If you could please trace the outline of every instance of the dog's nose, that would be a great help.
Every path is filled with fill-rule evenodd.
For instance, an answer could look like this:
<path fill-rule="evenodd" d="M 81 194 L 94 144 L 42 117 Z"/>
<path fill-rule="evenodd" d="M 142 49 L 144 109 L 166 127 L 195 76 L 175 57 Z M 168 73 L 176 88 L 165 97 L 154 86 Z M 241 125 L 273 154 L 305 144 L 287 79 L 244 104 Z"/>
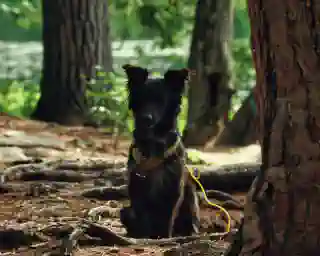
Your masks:
<path fill-rule="evenodd" d="M 153 122 L 153 116 L 150 114 L 146 114 L 142 116 L 142 120 L 141 121 L 143 122 L 144 126 L 148 126 L 146 127 L 152 126 Z"/>

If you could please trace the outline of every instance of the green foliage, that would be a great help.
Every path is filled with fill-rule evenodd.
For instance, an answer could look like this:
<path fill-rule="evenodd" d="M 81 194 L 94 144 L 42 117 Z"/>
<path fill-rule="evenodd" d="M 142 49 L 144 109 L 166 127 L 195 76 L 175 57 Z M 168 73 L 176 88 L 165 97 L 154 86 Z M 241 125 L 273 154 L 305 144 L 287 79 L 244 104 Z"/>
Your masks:
<path fill-rule="evenodd" d="M 0 40 L 28 41 L 29 40 L 41 40 L 41 4 L 40 0 L 0 0 L 0 22 L 2 30 L 1 31 Z"/>
<path fill-rule="evenodd" d="M 161 47 L 168 47 L 180 44 L 185 37 L 189 34 L 193 26 L 194 13 L 196 0 L 182 0 L 178 1 L 162 0 L 157 0 L 153 1 L 149 0 L 114 0 L 110 2 L 110 16 L 111 30 L 113 38 L 122 39 L 151 39 L 156 40 Z"/>
<path fill-rule="evenodd" d="M 128 95 L 126 83 L 127 83 L 126 78 L 122 75 L 114 73 L 107 73 L 100 71 L 98 66 L 97 77 L 98 78 L 91 81 L 87 92 L 87 96 L 90 106 L 92 116 L 96 122 L 112 130 L 116 130 L 121 133 L 130 134 L 133 130 L 133 121 L 131 112 L 128 109 L 127 99 Z M 186 123 L 187 109 L 187 100 L 184 96 L 182 106 L 182 110 L 179 117 L 178 126 L 179 131 L 182 132 Z M 160 74 L 152 74 L 156 76 Z"/>
<path fill-rule="evenodd" d="M 109 6 L 111 35 L 113 39 L 125 40 L 130 39 L 153 39 L 161 47 L 176 47 L 189 41 L 193 25 L 196 0 L 165 0 L 111 0 Z M 124 74 L 111 73 L 105 75 L 98 67 L 96 79 L 91 81 L 87 93 L 88 100 L 94 119 L 106 127 L 111 127 L 125 133 L 131 133 L 133 125 L 131 114 L 127 109 L 127 94 Z M 232 43 L 234 86 L 240 92 L 233 98 L 234 108 L 237 109 L 249 90 L 254 85 L 255 73 L 252 67 L 251 52 L 249 42 L 250 29 L 246 6 L 246 0 L 235 0 L 234 29 L 234 39 Z M 40 39 L 41 31 L 41 0 L 0 0 L 0 24 L 10 23 L 4 31 L 0 40 L 10 38 L 14 40 L 23 38 Z M 20 79 L 16 81 L 8 80 L 0 80 L 0 110 L 21 116 L 29 116 L 36 103 L 39 96 L 39 76 L 35 76 L 32 81 Z M 184 57 L 172 55 L 166 58 L 172 68 L 180 68 L 186 66 L 188 51 Z M 148 66 L 151 61 L 158 60 L 154 57 L 145 56 L 143 49 L 136 49 L 139 54 L 139 65 Z M 185 127 L 187 112 L 187 101 L 184 97 L 182 112 L 179 117 L 179 126 L 180 132 Z"/>
<path fill-rule="evenodd" d="M 108 128 L 120 130 L 121 133 L 128 132 L 132 132 L 133 126 L 130 114 L 128 110 L 127 100 L 126 79 L 114 73 L 106 73 L 101 71 L 100 67 L 97 67 L 97 74 L 96 79 L 91 80 L 89 84 L 87 92 L 87 96 L 92 117 L 101 125 Z"/>
<path fill-rule="evenodd" d="M 236 89 L 247 90 L 251 89 L 255 80 L 255 72 L 252 65 L 252 59 L 251 50 L 248 39 L 235 39 L 232 44 L 233 64 L 233 71 L 235 78 L 235 87 Z"/>
<path fill-rule="evenodd" d="M 0 6 L 1 10 L 5 13 L 10 15 L 14 18 L 18 25 L 26 29 L 29 29 L 32 24 L 40 24 L 41 22 L 41 7 L 40 0 L 2 0 Z"/>
<path fill-rule="evenodd" d="M 12 81 L 8 80 L 6 81 L 1 81 L 0 92 L 0 112 L 4 112 L 21 117 L 28 117 L 32 112 L 40 96 L 39 92 L 38 85 L 32 81 L 20 80 L 16 80 Z"/>

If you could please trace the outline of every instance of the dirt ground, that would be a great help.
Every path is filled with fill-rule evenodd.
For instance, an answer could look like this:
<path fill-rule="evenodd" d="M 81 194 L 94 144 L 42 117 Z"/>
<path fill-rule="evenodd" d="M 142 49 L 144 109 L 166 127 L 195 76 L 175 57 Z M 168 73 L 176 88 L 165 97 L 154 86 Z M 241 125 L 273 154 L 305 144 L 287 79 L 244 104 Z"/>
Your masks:
<path fill-rule="evenodd" d="M 218 236 L 209 238 L 209 233 L 222 232 L 225 225 L 221 215 L 217 215 L 217 211 L 204 203 L 201 204 L 201 232 L 204 237 L 191 241 L 152 244 L 141 241 L 126 240 L 125 231 L 119 220 L 119 209 L 127 202 L 125 194 L 121 188 L 126 185 L 126 172 L 125 168 L 126 152 L 131 140 L 124 138 L 117 138 L 118 142 L 115 148 L 115 138 L 101 130 L 90 128 L 69 128 L 15 118 L 2 114 L 0 118 L 0 173 L 1 177 L 0 190 L 0 255 L 64 255 L 61 248 L 67 247 L 63 242 L 78 227 L 82 225 L 84 220 L 88 220 L 90 228 L 90 234 L 81 234 L 72 255 L 178 255 L 221 255 L 228 243 Z M 236 209 L 228 211 L 232 217 L 233 228 L 241 220 L 242 210 Z M 243 204 L 246 196 L 242 192 L 231 195 Z M 105 189 L 103 193 L 98 191 L 97 188 Z"/>

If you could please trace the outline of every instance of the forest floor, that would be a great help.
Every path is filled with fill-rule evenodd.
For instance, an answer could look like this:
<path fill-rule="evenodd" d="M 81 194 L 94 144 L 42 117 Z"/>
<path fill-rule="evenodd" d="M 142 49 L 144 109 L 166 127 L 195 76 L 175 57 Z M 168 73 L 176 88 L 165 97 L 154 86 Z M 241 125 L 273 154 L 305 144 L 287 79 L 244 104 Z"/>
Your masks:
<path fill-rule="evenodd" d="M 87 234 L 79 234 L 78 245 L 73 251 L 73 255 L 166 255 L 188 255 L 180 252 L 189 252 L 189 255 L 221 255 L 229 242 L 218 236 L 210 241 L 208 233 L 222 231 L 221 226 L 217 225 L 222 219 L 213 208 L 201 202 L 201 231 L 202 237 L 192 242 L 190 238 L 179 242 L 168 241 L 161 243 L 136 240 L 126 238 L 124 229 L 119 220 L 119 211 L 123 204 L 127 204 L 125 188 L 126 180 L 126 157 L 130 140 L 123 138 L 118 139 L 117 146 L 112 136 L 94 128 L 75 127 L 71 128 L 16 118 L 0 114 L 0 178 L 0 255 L 64 255 L 60 249 L 68 246 L 61 241 L 80 226 L 86 226 Z M 222 152 L 203 152 L 203 157 L 206 161 L 218 166 L 223 166 L 228 164 L 257 163 L 259 159 L 257 146 L 252 146 L 242 149 L 229 149 Z M 242 216 L 241 208 L 228 211 L 232 218 L 232 226 L 236 227 Z M 246 193 L 234 193 L 231 195 L 243 205 Z"/>

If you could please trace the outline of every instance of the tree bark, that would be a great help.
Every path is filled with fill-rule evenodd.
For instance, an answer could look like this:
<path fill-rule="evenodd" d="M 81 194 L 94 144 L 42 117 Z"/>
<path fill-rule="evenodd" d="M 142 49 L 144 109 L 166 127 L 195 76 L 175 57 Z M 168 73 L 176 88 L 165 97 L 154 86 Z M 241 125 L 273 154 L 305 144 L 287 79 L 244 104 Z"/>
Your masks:
<path fill-rule="evenodd" d="M 256 136 L 255 123 L 252 121 L 256 118 L 254 106 L 251 104 L 255 102 L 254 101 L 253 93 L 250 94 L 245 100 L 240 108 L 236 113 L 232 121 L 228 122 L 223 130 L 216 139 L 213 146 L 244 146 L 256 143 Z"/>
<path fill-rule="evenodd" d="M 188 146 L 199 147 L 204 146 L 206 142 L 216 136 L 220 130 L 219 120 L 224 124 L 224 119 L 230 107 L 230 101 L 233 91 L 230 87 L 231 74 L 230 67 L 230 49 L 229 45 L 232 37 L 233 11 L 232 0 L 226 0 L 222 1 L 216 0 L 198 0 L 196 11 L 196 19 L 192 37 L 191 52 L 188 65 L 191 70 L 195 71 L 195 75 L 191 77 L 189 92 L 189 105 L 187 125 L 184 134 L 184 143 Z"/>
<path fill-rule="evenodd" d="M 248 195 L 248 201 L 245 207 L 242 225 L 228 254 L 229 256 L 240 255 L 270 255 L 274 256 L 319 255 L 320 249 L 320 220 L 319 216 L 320 208 L 319 200 L 320 196 L 319 184 L 320 154 L 319 140 L 320 136 L 320 103 L 319 98 L 320 92 L 319 59 L 319 29 L 318 18 L 320 14 L 320 0 L 308 1 L 292 0 L 288 1 L 268 0 L 248 0 L 249 12 L 251 23 L 252 47 L 257 76 L 257 84 L 259 92 L 259 112 L 262 149 L 262 170 L 255 180 Z"/>
<path fill-rule="evenodd" d="M 42 0 L 43 20 L 43 72 L 40 86 L 41 92 L 41 96 L 37 106 L 33 114 L 33 118 L 40 120 L 59 123 L 65 125 L 83 125 L 87 120 L 88 108 L 86 100 L 85 93 L 88 81 L 95 77 L 97 64 L 106 72 L 112 70 L 112 65 L 111 46 L 109 36 L 108 13 L 108 5 L 107 1 L 97 0 L 60 0 L 50 1 Z"/>

